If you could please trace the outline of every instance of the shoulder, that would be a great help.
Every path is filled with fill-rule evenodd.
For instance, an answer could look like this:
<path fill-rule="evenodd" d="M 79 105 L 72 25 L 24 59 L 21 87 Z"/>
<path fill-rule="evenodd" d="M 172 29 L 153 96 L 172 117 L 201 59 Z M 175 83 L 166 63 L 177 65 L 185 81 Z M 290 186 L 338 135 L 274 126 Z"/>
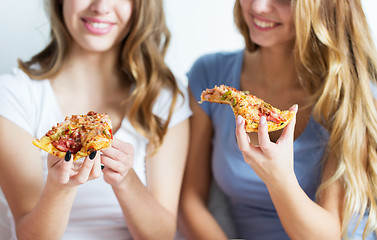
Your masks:
<path fill-rule="evenodd" d="M 191 110 L 189 106 L 188 90 L 186 82 L 181 79 L 176 79 L 178 87 L 182 94 L 178 94 L 176 102 L 174 108 L 173 114 L 169 124 L 170 127 L 182 121 L 192 115 Z M 154 104 L 153 109 L 153 113 L 161 118 L 161 119 L 165 120 L 168 118 L 170 107 L 172 103 L 173 95 L 172 90 L 166 87 L 161 89 L 160 93 Z"/>
<path fill-rule="evenodd" d="M 192 92 L 197 100 L 199 101 L 201 92 L 205 89 L 209 88 L 213 88 L 215 85 L 222 84 L 233 86 L 238 82 L 238 78 L 242 66 L 244 49 L 236 51 L 230 52 L 221 52 L 204 55 L 197 59 L 190 70 L 187 74 L 189 81 L 189 85 Z"/>
<path fill-rule="evenodd" d="M 18 125 L 25 130 L 32 134 L 33 125 L 39 121 L 35 121 L 35 115 L 42 105 L 42 101 L 46 101 L 42 98 L 45 96 L 48 85 L 42 80 L 33 80 L 20 69 L 14 69 L 9 73 L 0 75 L 0 116 L 5 118 Z"/>
<path fill-rule="evenodd" d="M 195 61 L 192 67 L 189 72 L 189 74 L 194 71 L 215 71 L 219 70 L 222 71 L 226 70 L 224 68 L 231 66 L 238 60 L 243 56 L 243 50 L 237 50 L 239 51 L 227 52 L 220 52 L 207 54 L 200 57 Z"/>
<path fill-rule="evenodd" d="M 37 88 L 42 86 L 44 81 L 42 80 L 34 80 L 32 79 L 20 69 L 16 68 L 14 68 L 11 72 L 4 74 L 0 75 L 0 91 L 10 91 L 19 93 L 24 95 L 28 92 L 30 92 Z"/>
<path fill-rule="evenodd" d="M 0 75 L 0 98 L 2 101 L 7 100 L 14 98 L 23 99 L 21 98 L 26 98 L 29 94 L 31 90 L 31 80 L 24 72 L 19 69 L 14 68 L 10 73 L 8 73 Z"/>
<path fill-rule="evenodd" d="M 11 85 L 20 85 L 24 84 L 29 80 L 31 79 L 27 77 L 27 76 L 22 70 L 15 68 L 11 70 L 11 72 L 0 75 L 0 84 L 5 87 Z"/>
<path fill-rule="evenodd" d="M 11 101 L 13 100 L 21 104 L 29 105 L 36 99 L 40 98 L 40 96 L 46 93 L 46 88 L 48 88 L 47 80 L 34 80 L 32 79 L 20 69 L 16 68 L 11 71 L 11 72 L 6 74 L 0 75 L 0 102 L 7 101 Z"/>

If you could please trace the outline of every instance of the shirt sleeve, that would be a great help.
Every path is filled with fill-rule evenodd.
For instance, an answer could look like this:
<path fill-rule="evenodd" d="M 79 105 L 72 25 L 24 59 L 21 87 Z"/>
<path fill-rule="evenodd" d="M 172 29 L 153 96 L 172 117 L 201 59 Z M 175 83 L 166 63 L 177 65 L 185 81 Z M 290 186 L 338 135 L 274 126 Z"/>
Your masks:
<path fill-rule="evenodd" d="M 192 93 L 196 100 L 199 102 L 201 98 L 202 91 L 208 88 L 213 88 L 215 83 L 211 83 L 211 78 L 213 80 L 214 77 L 211 77 L 213 68 L 210 67 L 213 60 L 214 55 L 206 55 L 201 57 L 194 63 L 192 67 L 187 74 L 189 86 Z M 200 106 L 205 112 L 206 114 L 210 116 L 210 103 L 204 101 Z"/>
<path fill-rule="evenodd" d="M 172 116 L 169 123 L 169 128 L 174 126 L 188 118 L 192 115 L 192 112 L 189 105 L 189 101 L 187 85 L 185 81 L 177 79 L 177 83 L 180 90 L 183 94 L 178 94 L 177 99 Z M 172 101 L 172 92 L 168 89 L 163 89 L 160 94 L 155 103 L 153 107 L 153 113 L 162 119 L 167 121 L 167 119 Z"/>
<path fill-rule="evenodd" d="M 27 81 L 26 75 L 18 69 L 14 69 L 12 73 L 6 74 L 0 76 L 0 116 L 1 116 L 7 119 L 20 127 L 30 134 L 33 135 L 31 116 L 32 112 L 30 91 L 30 87 Z"/>

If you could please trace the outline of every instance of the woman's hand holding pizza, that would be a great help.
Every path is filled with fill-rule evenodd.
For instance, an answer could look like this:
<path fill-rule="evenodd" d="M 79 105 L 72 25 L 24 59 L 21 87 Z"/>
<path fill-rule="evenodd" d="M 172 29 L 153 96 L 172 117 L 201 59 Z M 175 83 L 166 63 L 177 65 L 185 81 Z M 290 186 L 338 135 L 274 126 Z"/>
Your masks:
<path fill-rule="evenodd" d="M 67 116 L 63 122 L 58 123 L 41 138 L 33 141 L 34 145 L 49 153 L 48 160 L 49 177 L 56 182 L 68 186 L 76 186 L 99 177 L 101 174 L 101 158 L 97 151 L 110 146 L 113 138 L 111 120 L 107 114 L 100 114 L 90 110 L 86 115 L 77 115 Z M 77 161 L 75 160 L 85 157 L 84 161 Z"/>
<path fill-rule="evenodd" d="M 102 154 L 101 157 L 101 161 L 104 166 L 103 171 L 104 176 L 104 180 L 109 184 L 115 186 L 121 183 L 126 177 L 129 171 L 133 167 L 134 149 L 131 144 L 123 142 L 116 138 L 114 138 L 111 147 L 107 148 L 101 150 Z"/>
<path fill-rule="evenodd" d="M 115 186 L 122 182 L 133 165 L 134 150 L 131 144 L 123 142 L 118 139 L 114 138 L 111 147 L 101 150 L 102 154 L 94 152 L 85 158 L 84 161 L 73 161 L 70 152 L 66 154 L 66 158 L 60 158 L 51 154 L 48 155 L 48 162 L 49 174 L 57 183 L 68 186 L 77 186 L 99 177 L 103 171 L 104 180 L 111 185 Z M 103 165 L 103 169 L 101 172 L 101 162 Z"/>
<path fill-rule="evenodd" d="M 50 154 L 48 156 L 48 163 L 49 175 L 59 183 L 64 185 L 73 186 L 77 186 L 85 183 L 91 180 L 98 178 L 101 174 L 101 167 L 100 158 L 96 152 L 93 152 L 82 161 L 73 161 L 72 156 L 70 152 L 68 152 L 64 159 L 58 157 Z"/>
<path fill-rule="evenodd" d="M 296 115 L 292 120 L 285 128 L 282 134 L 276 143 L 270 141 L 267 128 L 266 118 L 263 116 L 260 121 L 258 131 L 258 137 L 259 145 L 256 146 L 250 143 L 250 140 L 245 130 L 245 121 L 242 117 L 238 116 L 236 120 L 237 121 L 236 134 L 239 148 L 243 155 L 244 159 L 264 182 L 268 187 L 278 183 L 283 183 L 287 180 L 295 176 L 293 164 L 293 153 L 294 131 L 296 119 Z M 295 111 L 297 114 L 297 104 L 291 107 L 290 111 Z"/>

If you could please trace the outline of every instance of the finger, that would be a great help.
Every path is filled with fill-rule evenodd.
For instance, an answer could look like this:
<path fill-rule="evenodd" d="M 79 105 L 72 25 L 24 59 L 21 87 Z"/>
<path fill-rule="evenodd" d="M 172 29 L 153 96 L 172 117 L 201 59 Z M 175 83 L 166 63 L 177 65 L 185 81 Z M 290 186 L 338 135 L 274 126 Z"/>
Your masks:
<path fill-rule="evenodd" d="M 268 131 L 268 127 L 267 123 L 266 118 L 265 116 L 261 116 L 258 128 L 258 141 L 260 149 L 265 153 L 269 151 L 271 144 L 272 146 L 269 136 Z"/>
<path fill-rule="evenodd" d="M 111 147 L 112 147 L 121 151 L 127 154 L 132 154 L 134 153 L 134 149 L 132 145 L 128 143 L 122 141 L 116 138 L 114 138 Z M 106 150 L 105 148 L 104 150 Z"/>
<path fill-rule="evenodd" d="M 104 149 L 101 150 L 102 154 L 101 158 L 105 156 L 115 160 L 118 160 L 126 157 L 126 154 L 122 151 L 118 149 L 117 149 L 112 146 L 113 147 L 111 147 Z"/>
<path fill-rule="evenodd" d="M 288 110 L 296 112 L 295 113 L 295 115 L 292 119 L 287 125 L 284 129 L 282 134 L 280 138 L 278 139 L 281 141 L 280 139 L 285 140 L 292 141 L 293 143 L 294 137 L 294 132 L 296 121 L 296 117 L 298 110 L 298 106 L 299 105 L 295 104 Z"/>
<path fill-rule="evenodd" d="M 103 155 L 101 157 L 101 161 L 104 167 L 103 172 L 105 169 L 109 169 L 116 172 L 123 172 L 125 169 L 126 168 L 124 163 L 121 162 L 113 159 L 107 156 Z"/>
<path fill-rule="evenodd" d="M 93 159 L 92 161 L 88 156 L 84 159 L 84 161 L 76 176 L 73 177 L 73 180 L 80 184 L 82 184 L 88 181 L 90 173 L 91 173 L 94 163 Z"/>
<path fill-rule="evenodd" d="M 73 162 L 73 157 L 70 151 L 68 151 L 65 156 L 64 159 L 60 159 L 60 167 L 59 165 L 60 171 L 59 178 L 59 182 L 63 184 L 67 184 L 68 183 L 70 179 L 70 175 Z"/>
<path fill-rule="evenodd" d="M 101 161 L 100 154 L 90 154 L 92 155 L 91 157 L 89 154 L 89 160 L 92 157 L 93 157 L 92 161 L 94 161 L 94 163 L 91 171 L 89 177 L 89 179 L 94 179 L 100 177 L 102 172 L 101 169 Z M 93 156 L 94 155 L 94 157 Z"/>
<path fill-rule="evenodd" d="M 61 158 L 58 157 L 54 155 L 50 154 L 49 153 L 47 158 L 48 164 L 48 168 L 52 168 L 53 167 L 61 161 Z"/>
<path fill-rule="evenodd" d="M 108 168 L 104 168 L 103 170 L 104 176 L 104 180 L 111 185 L 116 184 L 121 178 L 122 180 L 122 176 L 119 173 L 112 170 Z"/>
<path fill-rule="evenodd" d="M 247 151 L 250 149 L 250 145 L 248 136 L 245 130 L 245 121 L 243 117 L 241 116 L 237 116 L 236 123 L 236 136 L 238 144 L 238 146 L 242 153 L 243 152 Z"/>

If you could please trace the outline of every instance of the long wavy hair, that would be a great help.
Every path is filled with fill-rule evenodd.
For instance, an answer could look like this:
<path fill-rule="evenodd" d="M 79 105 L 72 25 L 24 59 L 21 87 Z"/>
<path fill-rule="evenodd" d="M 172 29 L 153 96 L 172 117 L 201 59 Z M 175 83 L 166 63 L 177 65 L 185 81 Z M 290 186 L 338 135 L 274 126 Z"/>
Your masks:
<path fill-rule="evenodd" d="M 125 101 L 131 104 L 128 108 L 128 117 L 132 125 L 142 134 L 146 137 L 158 147 L 161 144 L 168 127 L 178 94 L 181 94 L 174 76 L 168 67 L 165 63 L 164 59 L 170 40 L 170 33 L 166 25 L 162 0 L 134 0 L 134 4 L 132 16 L 132 24 L 129 33 L 122 43 L 118 58 L 119 66 L 120 71 L 124 73 L 124 81 L 131 81 L 134 85 L 131 96 L 125 96 Z M 56 0 L 47 1 L 46 8 L 49 12 L 51 27 L 50 42 L 46 48 L 26 62 L 19 60 L 19 67 L 33 79 L 47 79 L 58 74 L 63 64 L 72 45 L 72 39 L 64 23 L 62 9 L 62 1 Z M 152 113 L 153 104 L 163 88 L 169 88 L 172 93 L 172 102 L 167 120 L 164 121 Z M 34 68 L 37 63 L 40 67 Z"/>
<path fill-rule="evenodd" d="M 365 214 L 369 214 L 368 220 L 363 233 L 363 240 L 370 232 L 377 232 L 377 207 L 376 203 L 377 193 L 377 113 L 370 85 L 377 85 L 377 60 L 376 51 L 362 7 L 360 0 L 292 0 L 292 9 L 296 33 L 296 37 L 294 50 L 297 73 L 303 87 L 311 93 L 311 102 L 315 119 L 326 127 L 329 133 L 329 142 L 327 148 L 327 152 L 332 154 L 337 167 L 332 177 L 320 185 L 316 195 L 318 200 L 326 188 L 337 180 L 341 180 L 344 188 L 344 199 L 342 213 L 342 237 L 346 240 L 348 227 L 353 217 L 359 215 L 359 222 Z M 247 51 L 255 51 L 259 47 L 250 40 L 248 29 L 244 21 L 238 0 L 237 0 L 234 9 L 235 22 L 245 40 Z M 328 154 L 323 160 L 326 161 Z"/>

